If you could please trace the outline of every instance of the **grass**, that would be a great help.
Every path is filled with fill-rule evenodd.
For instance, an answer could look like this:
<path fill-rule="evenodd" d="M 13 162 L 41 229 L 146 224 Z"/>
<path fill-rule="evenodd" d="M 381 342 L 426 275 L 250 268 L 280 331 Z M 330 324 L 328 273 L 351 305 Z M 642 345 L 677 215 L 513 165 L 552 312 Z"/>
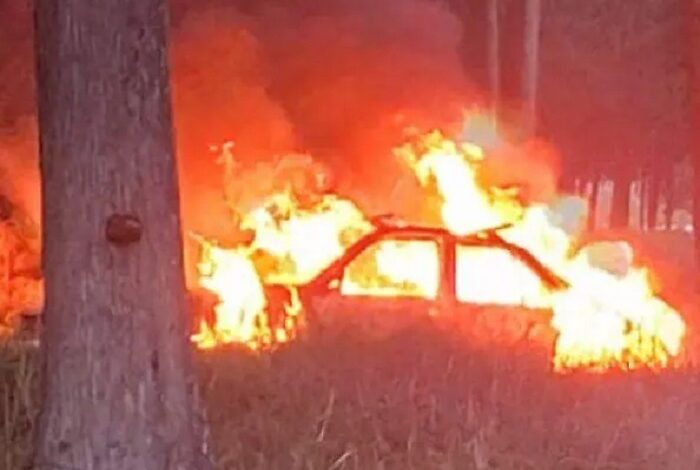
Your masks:
<path fill-rule="evenodd" d="M 618 469 L 699 468 L 700 446 L 695 437 L 700 430 L 700 382 L 691 371 L 655 375 L 651 373 L 555 376 L 548 372 L 546 360 L 516 352 L 470 350 L 463 341 L 444 332 L 410 331 L 380 343 L 363 343 L 351 338 L 316 344 L 297 344 L 271 357 L 256 359 L 221 353 L 206 358 L 207 402 L 210 408 L 214 450 L 221 468 L 242 469 L 369 469 L 490 469 Z"/>
<path fill-rule="evenodd" d="M 37 353 L 29 349 L 7 345 L 0 345 L 0 468 L 10 470 L 26 468 L 31 456 L 32 448 L 33 429 L 38 411 L 38 366 Z"/>
<path fill-rule="evenodd" d="M 656 375 L 652 373 L 556 376 L 548 372 L 546 359 L 524 351 L 481 351 L 468 348 L 463 339 L 444 331 L 422 328 L 409 330 L 382 341 L 364 341 L 351 334 L 339 337 L 300 341 L 270 355 L 257 356 L 240 351 L 224 350 L 199 354 L 198 368 L 209 414 L 212 447 L 217 469 L 514 469 L 700 469 L 700 378 L 693 369 Z M 0 376 L 0 456 L 5 469 L 25 469 L 31 452 L 32 429 L 38 404 L 35 354 L 5 349 Z"/>

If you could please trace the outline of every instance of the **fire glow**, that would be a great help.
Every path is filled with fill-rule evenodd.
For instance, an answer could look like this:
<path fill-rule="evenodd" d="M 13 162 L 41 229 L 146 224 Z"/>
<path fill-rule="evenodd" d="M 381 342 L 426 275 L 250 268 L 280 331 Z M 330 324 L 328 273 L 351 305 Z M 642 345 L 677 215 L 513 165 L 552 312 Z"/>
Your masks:
<path fill-rule="evenodd" d="M 515 188 L 483 187 L 478 177 L 481 164 L 489 156 L 482 148 L 470 143 L 460 143 L 436 131 L 414 138 L 396 149 L 396 156 L 410 167 L 427 195 L 440 197 L 439 219 L 450 232 L 461 235 L 504 224 L 513 224 L 501 233 L 506 240 L 524 248 L 570 284 L 564 291 L 550 292 L 531 281 L 509 257 L 499 258 L 477 250 L 457 254 L 458 273 L 462 262 L 482 266 L 478 284 L 457 278 L 457 295 L 460 301 L 486 304 L 519 301 L 523 306 L 543 308 L 553 312 L 550 325 L 555 333 L 553 367 L 557 372 L 581 368 L 599 371 L 615 367 L 625 369 L 668 367 L 681 352 L 686 326 L 680 314 L 654 294 L 646 269 L 633 266 L 633 254 L 627 242 L 593 244 L 576 249 L 576 234 L 565 228 L 570 219 L 585 217 L 585 206 L 573 199 L 561 198 L 553 203 L 525 204 Z M 291 191 L 274 194 L 244 217 L 240 227 L 253 232 L 253 241 L 228 250 L 201 238 L 200 285 L 218 296 L 213 324 L 203 322 L 193 341 L 203 349 L 239 342 L 255 349 L 291 340 L 303 324 L 301 307 L 296 297 L 285 308 L 286 320 L 280 325 L 272 326 L 264 286 L 269 283 L 293 285 L 307 281 L 341 255 L 356 240 L 373 229 L 369 221 L 353 202 L 337 195 L 325 195 L 302 205 Z M 405 242 L 384 242 L 370 252 L 344 281 L 340 292 L 373 294 L 373 287 L 399 286 L 427 299 L 438 296 L 436 281 L 438 267 L 430 264 L 435 258 L 424 244 Z"/>

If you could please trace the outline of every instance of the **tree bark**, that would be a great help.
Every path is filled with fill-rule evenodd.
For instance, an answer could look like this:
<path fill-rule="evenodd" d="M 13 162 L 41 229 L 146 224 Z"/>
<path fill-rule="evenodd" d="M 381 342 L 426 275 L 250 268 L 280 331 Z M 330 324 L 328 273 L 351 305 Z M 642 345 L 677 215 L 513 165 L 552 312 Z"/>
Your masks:
<path fill-rule="evenodd" d="M 486 111 L 493 102 L 493 96 L 488 96 L 491 89 L 491 81 L 490 72 L 491 68 L 490 59 L 491 36 L 489 14 L 492 2 L 501 0 L 447 0 L 446 4 L 449 9 L 461 23 L 462 32 L 459 49 L 462 65 L 474 89 L 483 91 L 480 102 Z"/>
<path fill-rule="evenodd" d="M 492 6 L 491 17 L 494 8 L 497 12 L 499 68 L 499 99 L 498 114 L 499 120 L 510 132 L 510 138 L 517 141 L 529 138 L 536 131 L 536 108 L 539 56 L 541 4 L 539 0 L 498 0 L 498 6 Z"/>
<path fill-rule="evenodd" d="M 639 180 L 638 198 L 637 216 L 640 231 L 648 231 L 648 221 L 649 191 L 649 186 L 648 177 L 642 175 Z"/>
<path fill-rule="evenodd" d="M 673 217 L 675 213 L 676 205 L 676 193 L 673 181 L 673 176 L 670 176 L 667 180 L 665 184 L 665 209 L 664 213 L 665 221 L 665 226 L 666 230 L 673 230 Z"/>
<path fill-rule="evenodd" d="M 498 119 L 500 106 L 501 80 L 500 53 L 500 39 L 499 16 L 499 4 L 500 0 L 488 0 L 488 21 L 489 29 L 488 56 L 489 78 L 492 113 L 495 129 L 498 130 Z"/>
<path fill-rule="evenodd" d="M 166 0 L 36 0 L 36 31 L 43 221 L 43 269 L 46 286 L 43 338 L 43 407 L 40 415 L 35 468 L 113 469 L 205 469 L 210 466 L 204 454 L 202 418 L 197 412 L 187 321 L 178 191 L 174 158 L 167 47 Z"/>
<path fill-rule="evenodd" d="M 619 175 L 614 181 L 610 224 L 611 228 L 628 228 L 630 221 L 630 198 L 632 178 L 628 174 L 624 173 Z"/>
<path fill-rule="evenodd" d="M 658 176 L 651 174 L 646 177 L 645 206 L 644 204 L 646 227 L 650 231 L 655 231 L 658 223 L 658 214 L 660 191 L 660 186 Z"/>
<path fill-rule="evenodd" d="M 523 129 L 523 78 L 526 69 L 524 52 L 526 7 L 524 0 L 498 0 L 498 23 L 499 39 L 498 43 L 499 51 L 499 92 L 498 121 L 502 128 L 502 132 L 507 138 L 518 141 L 524 137 Z"/>
<path fill-rule="evenodd" d="M 537 91 L 539 64 L 539 55 L 541 12 L 541 0 L 526 0 L 524 43 L 524 50 L 523 85 L 523 127 L 526 135 L 532 135 L 536 132 L 537 118 Z"/>
<path fill-rule="evenodd" d="M 598 178 L 595 178 L 591 181 L 592 185 L 591 193 L 589 198 L 588 225 L 588 231 L 594 231 L 597 227 L 597 210 L 598 206 L 599 192 L 600 182 Z"/>

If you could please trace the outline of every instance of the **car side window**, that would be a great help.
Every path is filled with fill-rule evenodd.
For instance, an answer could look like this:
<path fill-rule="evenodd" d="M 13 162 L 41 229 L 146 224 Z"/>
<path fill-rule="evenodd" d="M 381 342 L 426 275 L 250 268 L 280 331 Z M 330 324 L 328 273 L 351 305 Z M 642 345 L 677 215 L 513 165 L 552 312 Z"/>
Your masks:
<path fill-rule="evenodd" d="M 436 241 L 428 240 L 411 240 L 383 239 L 372 244 L 346 265 L 340 285 L 341 294 L 351 296 L 436 298 L 440 279 L 440 263 L 438 245 Z"/>
<path fill-rule="evenodd" d="M 509 306 L 546 307 L 548 290 L 545 284 L 538 274 L 512 253 L 503 248 L 495 247 L 471 246 L 458 244 L 456 248 L 456 295 L 459 302 Z"/>

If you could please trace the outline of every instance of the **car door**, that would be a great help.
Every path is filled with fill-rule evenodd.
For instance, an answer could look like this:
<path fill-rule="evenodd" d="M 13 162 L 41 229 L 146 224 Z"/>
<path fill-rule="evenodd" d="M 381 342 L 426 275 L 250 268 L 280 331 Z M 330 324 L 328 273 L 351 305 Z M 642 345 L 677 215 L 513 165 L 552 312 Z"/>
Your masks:
<path fill-rule="evenodd" d="M 337 275 L 327 280 L 327 286 L 310 300 L 314 315 L 322 325 L 358 326 L 375 336 L 383 336 L 421 320 L 434 313 L 443 290 L 444 276 L 443 250 L 444 244 L 439 237 L 430 237 L 390 234 L 375 240 L 341 266 Z"/>
<path fill-rule="evenodd" d="M 454 253 L 454 312 L 462 328 L 477 342 L 487 344 L 502 344 L 513 345 L 528 340 L 549 348 L 554 343 L 554 333 L 550 326 L 551 314 L 548 308 L 551 293 L 546 282 L 539 273 L 516 253 L 502 246 L 475 243 L 475 244 L 456 242 Z"/>

